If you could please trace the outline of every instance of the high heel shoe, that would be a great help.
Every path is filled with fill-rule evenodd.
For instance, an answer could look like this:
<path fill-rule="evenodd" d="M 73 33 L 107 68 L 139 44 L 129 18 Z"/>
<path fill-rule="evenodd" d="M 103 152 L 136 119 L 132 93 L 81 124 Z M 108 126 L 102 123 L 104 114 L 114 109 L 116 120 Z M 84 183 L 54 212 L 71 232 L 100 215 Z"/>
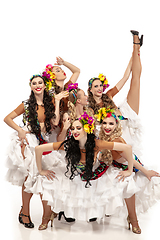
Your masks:
<path fill-rule="evenodd" d="M 138 220 L 134 219 L 131 219 L 128 215 L 127 219 L 128 223 L 128 228 L 130 231 L 130 223 L 132 226 L 132 232 L 137 234 L 141 234 L 141 229 L 138 227 L 133 227 L 132 222 L 137 222 L 138 224 Z"/>
<path fill-rule="evenodd" d="M 30 216 L 25 215 L 21 212 L 19 215 L 19 222 L 25 226 L 27 228 L 34 228 L 34 225 L 31 221 Z M 29 221 L 29 223 L 24 223 L 22 218 L 23 216 L 26 217 L 28 217 Z M 21 208 L 23 208 L 22 206 Z M 21 211 L 22 211 L 22 210 L 21 209 Z"/>
<path fill-rule="evenodd" d="M 139 41 L 141 42 L 137 43 L 136 43 L 133 41 L 134 44 L 139 44 L 140 46 L 140 48 L 143 44 L 143 36 L 142 34 L 140 39 L 139 37 Z M 129 31 L 131 32 L 133 36 L 135 35 L 139 36 L 139 32 L 134 30 Z"/>
<path fill-rule="evenodd" d="M 69 222 L 75 222 L 75 219 L 73 218 L 67 218 L 62 210 L 61 212 L 59 212 L 58 220 L 60 221 L 62 216 L 63 216 L 66 221 Z"/>
<path fill-rule="evenodd" d="M 48 219 L 48 222 L 45 224 L 41 224 L 38 229 L 39 230 L 43 230 L 47 229 L 49 221 L 51 221 L 51 227 L 53 227 L 53 221 L 55 217 L 56 219 L 57 215 L 57 214 L 52 211 L 50 216 L 48 217 L 44 217 L 42 218 L 43 220 Z"/>

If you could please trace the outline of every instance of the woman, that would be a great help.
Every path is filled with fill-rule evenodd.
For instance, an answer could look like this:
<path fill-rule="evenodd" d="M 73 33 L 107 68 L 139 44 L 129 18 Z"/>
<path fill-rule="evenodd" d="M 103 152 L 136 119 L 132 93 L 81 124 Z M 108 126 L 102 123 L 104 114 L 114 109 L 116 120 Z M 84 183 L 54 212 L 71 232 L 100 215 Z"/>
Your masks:
<path fill-rule="evenodd" d="M 132 231 L 137 234 L 141 233 L 141 231 L 138 224 L 136 212 L 136 207 L 138 212 L 142 212 L 147 210 L 156 200 L 160 199 L 160 196 L 157 195 L 160 190 L 160 179 L 152 178 L 153 177 L 160 177 L 159 173 L 152 170 L 147 170 L 140 162 L 135 155 L 135 159 L 133 162 L 133 167 L 134 165 L 133 171 L 136 172 L 134 179 L 138 187 L 140 188 L 138 192 L 130 197 L 124 198 L 127 206 L 128 212 L 128 216 L 127 221 L 128 219 L 129 229 L 131 223 L 132 227 Z M 105 140 L 109 142 L 116 142 L 125 143 L 124 139 L 121 137 L 122 133 L 122 128 L 119 120 L 115 113 L 115 109 L 105 108 L 101 108 L 96 116 L 96 117 L 101 124 L 101 128 L 99 136 L 100 140 Z M 108 173 L 110 177 L 110 181 L 114 183 L 114 179 L 117 174 L 121 175 L 120 180 L 122 179 L 124 180 L 123 174 L 127 168 L 127 160 L 125 156 L 122 152 L 118 152 L 113 150 L 103 150 L 100 156 L 99 155 L 99 160 L 104 162 L 109 166 Z"/>
<path fill-rule="evenodd" d="M 105 94 L 103 94 L 104 76 L 100 76 L 100 78 L 94 78 L 89 81 L 88 95 L 89 107 L 93 109 L 94 113 L 97 113 L 98 109 L 109 106 L 116 107 L 113 101 L 113 97 L 119 92 L 129 77 L 131 71 L 132 69 L 132 75 L 130 87 L 126 100 L 120 105 L 116 112 L 125 117 L 122 117 L 123 137 L 127 143 L 131 145 L 134 153 L 140 158 L 141 154 L 141 141 L 140 141 L 142 130 L 142 126 L 139 119 L 138 115 L 139 111 L 140 91 L 140 80 L 141 72 L 142 68 L 140 58 L 140 46 L 142 46 L 143 40 L 143 34 L 139 40 L 139 33 L 136 31 L 131 31 L 133 35 L 133 50 L 132 57 L 125 72 L 124 77 L 117 83 L 115 87 L 111 89 Z"/>
<path fill-rule="evenodd" d="M 28 100 L 21 103 L 17 108 L 7 115 L 4 119 L 5 123 L 15 130 L 17 131 L 12 134 L 11 143 L 8 151 L 8 155 L 7 164 L 9 169 L 6 177 L 8 181 L 15 185 L 22 186 L 22 208 L 19 215 L 19 220 L 25 227 L 33 229 L 34 225 L 31 221 L 30 216 L 30 201 L 33 194 L 25 191 L 25 184 L 30 186 L 32 181 L 33 181 L 33 177 L 36 177 L 37 172 L 35 160 L 35 153 L 34 149 L 37 145 L 45 143 L 48 138 L 48 136 L 51 132 L 54 125 L 58 125 L 59 121 L 59 103 L 62 97 L 67 97 L 69 92 L 63 92 L 53 98 L 48 94 L 48 82 L 40 75 L 34 75 L 30 80 L 31 94 Z M 24 119 L 25 126 L 22 128 L 15 123 L 14 120 L 17 116 L 24 114 Z M 50 159 L 50 154 L 43 158 Z"/>
<path fill-rule="evenodd" d="M 68 112 L 64 113 L 62 123 L 61 130 L 58 136 L 57 135 L 57 140 L 58 142 L 63 141 L 66 139 L 66 135 L 67 137 L 71 136 L 70 125 L 71 127 L 71 120 L 72 122 L 78 117 L 80 117 L 87 108 L 86 107 L 88 103 L 88 97 L 83 90 L 78 88 L 78 83 L 74 83 L 76 84 L 69 84 L 67 90 L 69 91 L 68 104 Z"/>
<path fill-rule="evenodd" d="M 52 79 L 52 80 L 54 84 L 54 90 L 56 94 L 60 93 L 62 91 L 67 89 L 68 85 L 69 84 L 74 83 L 76 82 L 78 78 L 80 73 L 80 69 L 69 63 L 65 61 L 60 57 L 57 57 L 56 60 L 57 60 L 54 67 L 50 64 L 47 65 L 45 71 L 41 75 L 47 79 Z M 62 65 L 68 68 L 72 73 L 72 75 L 69 80 L 65 85 L 64 82 L 66 79 L 66 73 L 61 69 L 60 65 Z M 63 99 L 62 103 L 61 104 L 61 110 L 63 110 L 63 112 L 66 112 L 68 108 L 67 109 L 67 105 L 68 99 Z"/>
<path fill-rule="evenodd" d="M 128 170 L 124 173 L 126 177 L 131 175 L 133 164 L 132 150 L 131 146 L 121 143 L 108 143 L 105 141 L 95 139 L 95 135 L 93 134 L 94 128 L 94 119 L 85 112 L 82 116 L 74 121 L 71 127 L 72 135 L 69 139 L 63 142 L 51 143 L 35 147 L 37 165 L 41 180 L 36 185 L 41 183 L 43 191 L 43 200 L 53 207 L 54 212 L 65 211 L 66 215 L 76 219 L 85 221 L 96 217 L 100 219 L 105 216 L 108 212 L 109 207 L 107 205 L 109 201 L 114 201 L 115 195 L 120 198 L 120 194 L 117 188 L 113 195 L 112 186 L 107 184 L 108 179 L 107 174 L 107 168 L 105 164 L 102 164 L 97 161 L 97 153 L 103 149 L 122 151 L 126 154 L 129 164 Z M 42 153 L 45 151 L 52 151 L 55 150 L 65 150 L 66 154 L 66 160 L 64 159 L 63 169 L 61 167 L 61 163 L 55 167 L 54 166 L 48 170 L 42 168 Z M 52 213 L 48 214 L 48 222 L 53 220 L 49 217 Z M 117 208 L 122 204 L 117 202 Z M 54 158 L 53 163 L 54 165 Z"/>
<path fill-rule="evenodd" d="M 50 91 L 53 95 L 55 91 L 56 95 L 57 94 L 67 89 L 69 84 L 74 84 L 77 80 L 79 76 L 81 70 L 70 63 L 69 63 L 65 61 L 60 57 L 57 57 L 56 60 L 55 66 L 53 66 L 50 64 L 48 64 L 42 74 L 42 75 L 46 81 L 50 83 L 50 87 L 49 85 Z M 68 105 L 67 107 L 68 102 L 68 98 L 62 98 L 60 102 L 60 121 L 59 126 L 55 127 L 53 132 L 52 133 L 49 138 L 49 142 L 52 142 L 57 141 L 57 136 L 60 132 L 60 129 L 62 129 L 62 124 L 61 126 L 63 116 L 68 110 Z M 60 65 L 62 65 L 68 68 L 72 73 L 72 74 L 68 82 L 64 84 L 65 81 L 67 76 L 66 77 L 66 73 L 61 69 Z M 52 81 L 53 87 L 52 89 L 51 83 Z"/>

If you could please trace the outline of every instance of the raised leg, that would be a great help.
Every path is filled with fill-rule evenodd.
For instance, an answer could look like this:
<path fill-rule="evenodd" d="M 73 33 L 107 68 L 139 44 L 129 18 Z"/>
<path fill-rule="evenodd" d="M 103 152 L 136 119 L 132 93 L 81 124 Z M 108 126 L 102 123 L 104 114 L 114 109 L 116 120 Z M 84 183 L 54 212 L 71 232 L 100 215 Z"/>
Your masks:
<path fill-rule="evenodd" d="M 140 93 L 140 78 L 142 69 L 140 57 L 140 45 L 134 44 L 133 46 L 132 63 L 132 75 L 130 87 L 127 97 L 127 101 L 130 106 L 136 113 L 138 116 L 139 111 Z M 139 37 L 136 35 L 134 35 L 134 41 L 135 43 L 139 43 Z"/>

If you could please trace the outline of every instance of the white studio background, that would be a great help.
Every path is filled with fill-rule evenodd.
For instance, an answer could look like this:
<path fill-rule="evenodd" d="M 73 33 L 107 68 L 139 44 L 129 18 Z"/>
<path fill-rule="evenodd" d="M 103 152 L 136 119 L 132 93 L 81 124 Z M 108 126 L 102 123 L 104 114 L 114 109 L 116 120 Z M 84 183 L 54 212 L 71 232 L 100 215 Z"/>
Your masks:
<path fill-rule="evenodd" d="M 1 91 L 1 117 L 0 121 L 1 127 L 1 192 L 5 192 L 1 207 L 1 213 L 10 214 L 9 200 L 5 199 L 5 195 L 10 190 L 9 185 L 6 185 L 4 178 L 6 172 L 5 163 L 5 154 L 9 141 L 9 136 L 13 131 L 3 122 L 3 118 L 20 104 L 23 100 L 27 99 L 30 93 L 30 89 L 28 83 L 30 77 L 34 74 L 40 73 L 48 63 L 54 64 L 56 56 L 60 56 L 65 60 L 75 65 L 81 69 L 81 73 L 78 81 L 79 87 L 83 89 L 87 92 L 87 84 L 89 79 L 96 76 L 100 73 L 105 74 L 109 82 L 111 88 L 121 79 L 126 68 L 132 53 L 133 38 L 130 32 L 131 29 L 138 30 L 140 34 L 144 34 L 144 44 L 141 49 L 142 72 L 141 79 L 141 91 L 140 116 L 144 128 L 143 147 L 144 158 L 142 160 L 145 164 L 154 165 L 157 170 L 160 166 L 159 159 L 159 142 L 160 129 L 159 125 L 160 81 L 159 66 L 160 44 L 160 36 L 159 25 L 160 21 L 159 8 L 159 1 L 154 0 L 150 1 L 136 0 L 132 1 L 126 0 L 115 0 L 111 1 L 105 0 L 83 0 L 79 1 L 73 0 L 30 0 L 26 1 L 22 0 L 6 0 L 0 3 L 0 11 L 1 33 L 0 43 Z M 115 99 L 116 104 L 122 101 L 127 95 L 129 87 L 130 79 Z M 66 68 L 62 66 L 65 70 L 69 79 L 71 74 Z M 21 118 L 17 118 L 16 122 L 21 125 Z M 13 192 L 14 186 L 11 186 Z M 17 199 L 21 196 L 17 195 Z"/>

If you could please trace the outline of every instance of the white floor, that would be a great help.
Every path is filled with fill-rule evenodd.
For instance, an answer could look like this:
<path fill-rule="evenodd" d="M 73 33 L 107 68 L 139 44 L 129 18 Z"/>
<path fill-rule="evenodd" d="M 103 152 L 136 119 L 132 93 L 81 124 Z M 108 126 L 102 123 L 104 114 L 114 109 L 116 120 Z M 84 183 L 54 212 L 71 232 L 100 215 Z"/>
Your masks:
<path fill-rule="evenodd" d="M 41 202 L 39 196 L 33 195 L 31 202 L 31 218 L 35 225 L 35 229 L 26 229 L 23 225 L 19 224 L 18 219 L 18 214 L 20 210 L 21 202 L 21 192 L 20 187 L 14 186 L 4 181 L 3 186 L 4 192 L 1 205 L 1 226 L 1 236 L 5 236 L 5 239 L 24 240 L 39 240 L 54 239 L 58 240 L 65 239 L 69 240 L 90 239 L 94 240 L 96 239 L 100 240 L 105 239 L 109 240 L 113 239 L 114 240 L 118 239 L 129 240 L 137 239 L 150 240 L 154 237 L 158 239 L 159 231 L 159 225 L 160 203 L 156 203 L 156 205 L 146 213 L 139 216 L 139 224 L 142 230 L 142 234 L 138 235 L 133 233 L 127 229 L 127 223 L 126 219 L 116 218 L 112 216 L 108 218 L 106 218 L 99 224 L 96 222 L 92 223 L 82 222 L 77 222 L 70 224 L 65 222 L 63 218 L 60 222 L 55 218 L 53 228 L 50 227 L 50 222 L 48 229 L 43 231 L 39 231 L 38 227 L 41 222 L 41 218 L 42 212 Z"/>

